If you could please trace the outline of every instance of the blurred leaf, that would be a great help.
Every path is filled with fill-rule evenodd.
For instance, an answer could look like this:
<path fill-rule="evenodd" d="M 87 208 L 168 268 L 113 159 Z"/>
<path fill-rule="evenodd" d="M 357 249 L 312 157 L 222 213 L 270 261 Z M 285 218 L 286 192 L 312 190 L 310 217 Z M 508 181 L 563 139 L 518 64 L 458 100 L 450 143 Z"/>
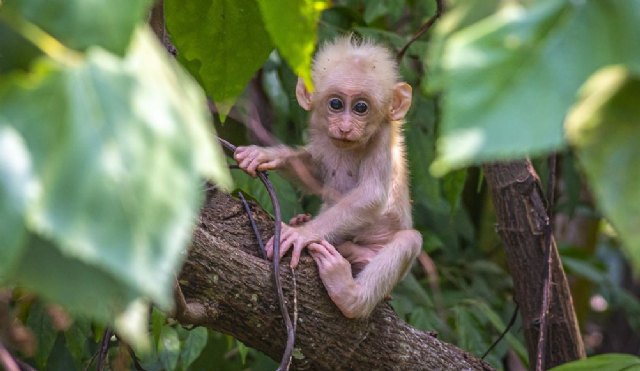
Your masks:
<path fill-rule="evenodd" d="M 174 273 L 184 257 L 183 250 L 190 237 L 193 219 L 200 206 L 202 177 L 212 177 L 227 188 L 230 184 L 227 170 L 219 149 L 213 145 L 203 94 L 196 84 L 173 63 L 147 29 L 140 29 L 125 59 L 121 60 L 99 48 L 91 49 L 80 63 L 63 67 L 42 59 L 29 75 L 16 74 L 0 86 L 0 140 L 9 145 L 0 149 L 0 174 L 12 179 L 3 178 L 0 190 L 0 212 L 5 216 L 20 210 L 20 202 L 28 201 L 23 217 L 29 231 L 47 238 L 30 237 L 31 244 L 15 273 L 15 280 L 50 299 L 65 305 L 69 310 L 105 321 L 113 320 L 114 312 L 126 309 L 135 296 L 149 297 L 165 308 L 171 305 Z M 8 163 L 3 159 L 12 155 L 12 162 Z M 15 234 L 19 237 L 20 229 L 16 226 Z M 17 188 L 26 194 L 14 193 Z"/>
<path fill-rule="evenodd" d="M 37 347 L 35 357 L 37 368 L 44 369 L 55 343 L 58 332 L 54 328 L 51 318 L 47 315 L 44 304 L 37 300 L 30 308 L 26 324 L 36 337 L 37 341 Z"/>
<path fill-rule="evenodd" d="M 435 69 L 439 74 L 434 85 L 444 88 L 442 133 L 438 146 L 438 157 L 431 170 L 440 175 L 454 168 L 484 161 L 525 156 L 559 148 L 565 144 L 562 125 L 563 119 L 574 100 L 575 92 L 590 74 L 600 67 L 612 63 L 627 63 L 640 69 L 640 54 L 636 53 L 640 40 L 640 28 L 636 27 L 640 14 L 640 1 L 615 0 L 603 1 L 563 2 L 543 0 L 526 9 L 511 2 L 499 12 L 449 36 L 436 34 L 446 38 L 442 57 L 433 61 L 439 64 Z"/>
<path fill-rule="evenodd" d="M 282 218 L 284 222 L 288 222 L 290 218 L 303 212 L 299 200 L 298 194 L 294 186 L 288 181 L 276 172 L 269 172 L 269 179 L 273 185 L 280 204 Z M 273 215 L 273 206 L 265 186 L 258 178 L 254 178 L 250 176 L 242 171 L 237 171 L 232 173 L 234 181 L 238 189 L 254 198 L 261 207 L 270 214 Z"/>
<path fill-rule="evenodd" d="M 480 314 L 486 318 L 500 334 L 506 329 L 506 325 L 496 312 L 484 302 L 476 300 L 470 300 L 469 303 L 479 309 L 479 311 L 472 312 L 476 315 Z M 524 344 L 513 335 L 511 333 L 506 333 L 505 338 L 510 346 L 516 353 L 521 361 L 527 366 L 528 364 L 528 354 Z M 511 328 L 510 331 L 515 333 L 516 329 Z"/>
<path fill-rule="evenodd" d="M 606 272 L 597 268 L 593 263 L 587 262 L 582 259 L 579 259 L 564 255 L 562 257 L 562 262 L 563 266 L 567 268 L 571 273 L 575 274 L 595 283 L 603 283 L 608 280 Z"/>
<path fill-rule="evenodd" d="M 61 333 L 56 336 L 54 345 L 47 361 L 47 365 L 46 370 L 56 371 L 59 370 L 72 371 L 81 369 L 75 365 L 73 356 L 72 356 L 67 345 L 65 336 Z"/>
<path fill-rule="evenodd" d="M 215 102 L 223 121 L 237 98 L 244 90 L 249 81 L 274 49 L 259 12 L 258 5 L 255 0 L 236 1 L 232 0 L 195 0 L 186 2 L 178 0 L 168 0 L 164 2 L 166 23 L 172 41 L 178 49 L 178 59 L 200 83 Z"/>
<path fill-rule="evenodd" d="M 611 371 L 634 370 L 640 368 L 640 357 L 627 354 L 615 354 L 603 354 L 576 361 L 570 362 L 553 368 L 549 371 Z"/>
<path fill-rule="evenodd" d="M 0 21 L 0 75 L 11 71 L 15 69 L 27 70 L 31 62 L 38 56 L 42 54 L 34 45 L 30 43 L 19 34 L 12 30 L 4 23 Z"/>
<path fill-rule="evenodd" d="M 100 46 L 116 54 L 123 55 L 128 46 L 135 28 L 147 17 L 147 13 L 152 0 L 95 0 L 91 1 L 79 0 L 17 0 L 5 2 L 0 11 L 8 13 L 5 17 L 23 17 L 57 39 L 65 45 L 73 49 L 84 50 L 94 45 Z"/>
<path fill-rule="evenodd" d="M 482 338 L 481 333 L 482 328 L 477 322 L 472 314 L 463 306 L 457 306 L 453 309 L 455 313 L 455 330 L 458 337 L 457 345 L 473 354 L 480 355 L 485 351 L 487 346 Z"/>
<path fill-rule="evenodd" d="M 388 0 L 371 0 L 366 2 L 365 3 L 365 9 L 363 17 L 365 22 L 368 24 L 380 17 L 384 15 L 388 12 L 387 4 Z"/>
<path fill-rule="evenodd" d="M 238 352 L 240 356 L 241 362 L 243 365 L 246 364 L 246 360 L 249 348 L 241 342 L 239 341 L 236 342 L 237 346 Z"/>
<path fill-rule="evenodd" d="M 70 328 L 64 333 L 66 346 L 72 357 L 75 365 L 77 369 L 81 369 L 89 360 L 92 355 L 92 350 L 89 345 L 92 341 L 92 331 L 90 322 L 84 318 L 76 317 L 73 322 Z"/>
<path fill-rule="evenodd" d="M 619 233 L 626 251 L 636 272 L 640 272 L 640 206 L 640 188 L 637 183 L 640 178 L 640 167 L 637 162 L 640 157 L 640 149 L 637 138 L 640 138 L 640 107 L 637 100 L 640 95 L 640 79 L 632 76 L 624 67 L 617 66 L 603 69 L 594 75 L 585 85 L 580 100 L 567 119 L 567 133 L 570 140 L 576 147 L 576 154 L 586 174 L 599 206 Z"/>
<path fill-rule="evenodd" d="M 62 254 L 57 247 L 32 234 L 25 244 L 27 248 L 22 258 L 15 267 L 15 274 L 12 279 L 25 288 L 37 292 L 47 299 L 64 305 L 72 314 L 90 316 L 99 320 L 104 323 L 109 323 L 117 313 L 125 310 L 128 303 L 132 301 L 139 293 L 107 273 L 95 266 L 86 264 L 81 261 Z"/>
<path fill-rule="evenodd" d="M 158 345 L 158 356 L 165 370 L 176 370 L 178 359 L 180 352 L 180 344 L 176 330 L 169 326 L 163 326 Z"/>
<path fill-rule="evenodd" d="M 262 16 L 269 33 L 278 50 L 297 75 L 303 78 L 308 88 L 312 88 L 311 71 L 310 71 L 313 53 L 315 49 L 317 37 L 317 25 L 320 19 L 320 14 L 328 5 L 326 0 L 258 0 Z"/>
<path fill-rule="evenodd" d="M 442 189 L 445 198 L 448 202 L 450 206 L 452 212 L 459 208 L 462 195 L 464 188 L 467 175 L 467 169 L 459 169 L 459 170 L 451 172 L 445 175 L 442 179 Z"/>
<path fill-rule="evenodd" d="M 0 221 L 0 247 L 0 282 L 5 280 L 10 274 L 24 249 L 24 241 L 26 234 L 23 217 L 28 203 L 33 196 L 35 185 L 31 160 L 25 144 L 19 133 L 14 128 L 3 125 L 0 118 Z"/>

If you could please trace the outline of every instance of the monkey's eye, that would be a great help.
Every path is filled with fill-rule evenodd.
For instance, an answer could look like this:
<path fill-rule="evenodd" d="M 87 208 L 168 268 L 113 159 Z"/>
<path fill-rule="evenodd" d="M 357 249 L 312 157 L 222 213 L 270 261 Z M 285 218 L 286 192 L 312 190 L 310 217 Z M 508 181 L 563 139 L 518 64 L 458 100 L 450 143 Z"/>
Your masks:
<path fill-rule="evenodd" d="M 331 109 L 335 111 L 339 111 L 343 109 L 344 105 L 342 101 L 338 98 L 331 98 L 329 101 L 329 105 Z"/>
<path fill-rule="evenodd" d="M 353 111 L 361 115 L 366 113 L 368 109 L 368 104 L 363 101 L 358 101 L 353 107 Z"/>

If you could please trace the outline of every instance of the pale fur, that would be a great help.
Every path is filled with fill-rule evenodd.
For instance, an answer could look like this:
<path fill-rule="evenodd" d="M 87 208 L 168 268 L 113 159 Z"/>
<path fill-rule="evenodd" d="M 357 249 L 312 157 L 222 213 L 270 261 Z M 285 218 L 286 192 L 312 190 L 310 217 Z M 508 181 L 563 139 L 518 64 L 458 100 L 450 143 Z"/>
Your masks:
<path fill-rule="evenodd" d="M 401 125 L 411 99 L 409 86 L 399 82 L 397 67 L 392 54 L 385 48 L 368 41 L 353 42 L 351 37 L 344 37 L 324 45 L 314 60 L 312 75 L 316 91 L 312 94 L 307 92 L 300 79 L 296 96 L 302 107 L 310 110 L 310 140 L 306 147 L 298 149 L 283 147 L 262 148 L 253 146 L 239 148 L 235 154 L 240 166 L 251 174 L 257 170 L 282 169 L 313 191 L 321 194 L 324 203 L 319 215 L 300 226 L 292 227 L 284 226 L 282 239 L 284 252 L 293 247 L 292 266 L 296 264 L 301 249 L 307 245 L 318 265 L 321 277 L 331 298 L 346 317 L 366 317 L 406 273 L 421 249 L 422 241 L 420 234 L 412 228 L 407 169 Z M 345 110 L 338 112 L 328 109 L 327 98 L 338 96 L 345 102 Z M 350 111 L 353 103 L 364 100 L 369 104 L 370 110 L 364 117 Z M 326 240 L 353 264 L 353 268 L 360 271 L 352 278 L 350 265 L 339 255 L 329 253 L 333 247 L 315 243 L 320 240 Z M 268 250 L 273 246 L 270 240 Z"/>

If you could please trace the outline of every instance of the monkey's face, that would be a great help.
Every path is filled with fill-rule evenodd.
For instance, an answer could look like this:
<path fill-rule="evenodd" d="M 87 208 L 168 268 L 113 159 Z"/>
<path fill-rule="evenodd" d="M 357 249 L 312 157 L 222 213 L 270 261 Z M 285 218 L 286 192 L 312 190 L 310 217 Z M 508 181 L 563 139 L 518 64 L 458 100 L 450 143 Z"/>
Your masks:
<path fill-rule="evenodd" d="M 358 90 L 330 89 L 326 94 L 320 94 L 320 98 L 314 102 L 315 107 L 325 123 L 324 128 L 328 136 L 337 147 L 342 148 L 348 148 L 357 147 L 368 142 L 371 137 L 377 130 L 380 124 L 381 115 L 379 105 L 372 96 L 365 91 Z"/>

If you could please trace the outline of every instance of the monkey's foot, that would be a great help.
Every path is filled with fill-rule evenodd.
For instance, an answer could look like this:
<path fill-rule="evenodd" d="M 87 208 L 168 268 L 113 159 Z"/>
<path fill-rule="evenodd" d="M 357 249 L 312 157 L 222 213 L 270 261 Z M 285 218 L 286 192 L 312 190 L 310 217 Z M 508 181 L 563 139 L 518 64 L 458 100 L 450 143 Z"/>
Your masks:
<path fill-rule="evenodd" d="M 359 285 L 355 282 L 352 276 L 351 265 L 331 244 L 324 240 L 319 243 L 312 243 L 307 247 L 312 257 L 316 262 L 318 266 L 320 277 L 331 299 L 342 313 L 348 318 L 365 317 L 368 313 L 361 304 Z"/>
<path fill-rule="evenodd" d="M 289 224 L 291 226 L 299 226 L 311 220 L 312 218 L 311 214 L 306 213 L 304 214 L 299 214 L 290 219 Z"/>

